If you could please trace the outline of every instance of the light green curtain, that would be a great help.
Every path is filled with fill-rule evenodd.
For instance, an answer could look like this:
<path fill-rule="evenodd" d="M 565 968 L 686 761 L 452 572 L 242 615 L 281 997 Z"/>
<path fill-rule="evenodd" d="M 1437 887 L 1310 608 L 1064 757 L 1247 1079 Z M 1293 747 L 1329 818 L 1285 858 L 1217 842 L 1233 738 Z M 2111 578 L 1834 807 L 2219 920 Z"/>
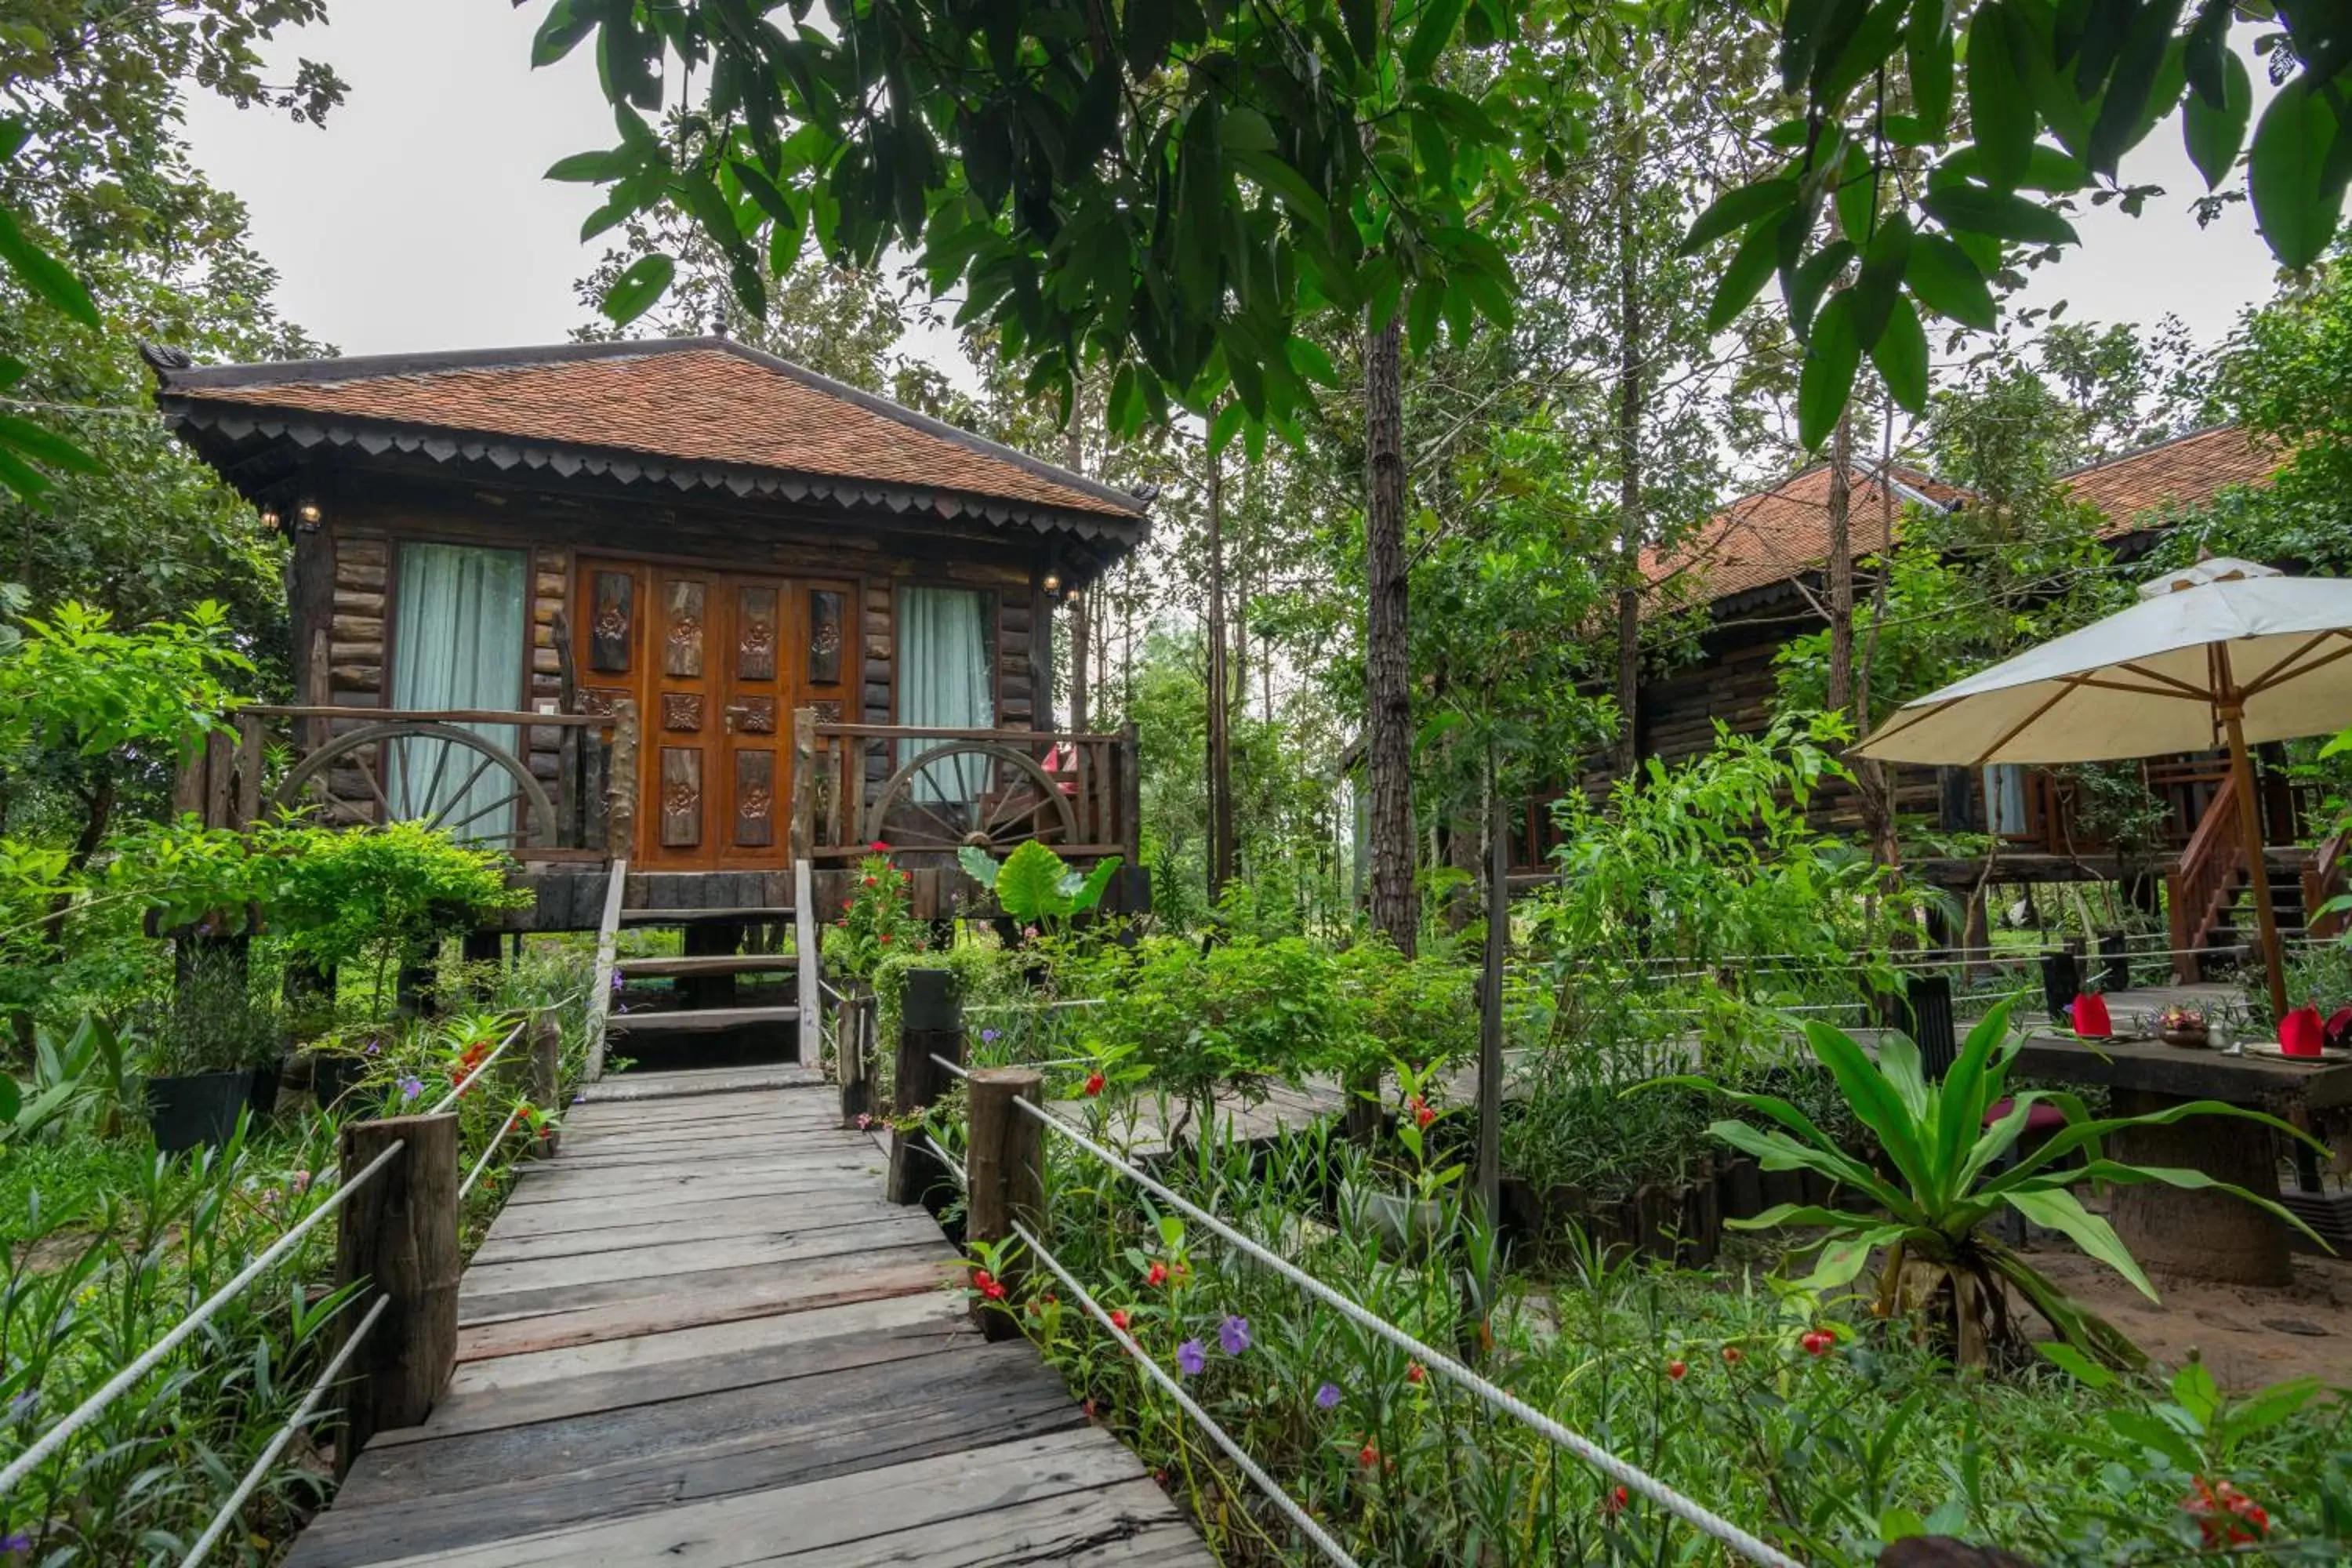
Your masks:
<path fill-rule="evenodd" d="M 521 700 L 528 603 L 525 555 L 520 551 L 411 542 L 399 548 L 390 706 L 399 709 L 518 710 Z M 386 764 L 385 790 L 396 818 L 436 820 L 465 838 L 504 838 L 525 826 L 498 805 L 512 795 L 515 782 L 502 768 L 476 773 L 483 754 L 429 738 L 397 742 Z M 520 740 L 516 727 L 476 723 L 463 726 L 512 753 Z"/>
<path fill-rule="evenodd" d="M 992 729 L 995 721 L 985 631 L 985 597 L 978 591 L 908 585 L 898 594 L 898 719 L 902 725 L 954 729 Z M 976 803 L 987 785 L 985 760 L 965 755 L 931 765 L 913 781 L 912 798 L 922 803 Z M 902 742 L 901 764 L 929 747 L 925 742 Z"/>

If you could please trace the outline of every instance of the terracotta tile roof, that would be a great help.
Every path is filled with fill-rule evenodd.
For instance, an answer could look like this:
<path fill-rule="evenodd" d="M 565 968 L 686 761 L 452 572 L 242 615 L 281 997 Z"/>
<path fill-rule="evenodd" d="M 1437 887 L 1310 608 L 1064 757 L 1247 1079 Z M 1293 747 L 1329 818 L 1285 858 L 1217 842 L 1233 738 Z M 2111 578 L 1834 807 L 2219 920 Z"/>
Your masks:
<path fill-rule="evenodd" d="M 166 371 L 161 394 L 168 398 L 252 405 L 300 414 L 634 454 L 674 461 L 857 481 L 1126 521 L 1140 520 L 1144 504 L 1131 497 L 746 347 L 715 338 Z"/>
<path fill-rule="evenodd" d="M 2072 496 L 2098 507 L 2109 519 L 2102 534 L 2111 538 L 2162 519 L 2147 515 L 2200 503 L 2229 485 L 2266 481 L 2281 461 L 2280 454 L 2262 445 L 2242 426 L 2226 426 L 2196 432 L 2074 471 L 2064 481 Z"/>
<path fill-rule="evenodd" d="M 1786 581 L 1822 564 L 1828 554 L 1829 468 L 1824 464 L 1806 468 L 1771 489 L 1742 498 L 1708 520 L 1695 535 L 1669 552 L 1643 551 L 1642 570 L 1667 603 L 1711 603 Z M 2264 480 L 2278 459 L 2240 427 L 2222 426 L 2184 436 L 2077 470 L 2063 480 L 2072 494 L 2102 509 L 2108 520 L 2101 533 L 2112 538 L 2159 521 L 2169 508 L 2198 504 L 2228 485 Z M 1882 495 L 1874 473 L 1858 469 L 1852 482 L 1850 528 L 1855 550 L 1866 552 L 1877 547 Z M 1899 466 L 1892 471 L 1898 531 L 1904 502 L 1924 499 L 1942 507 L 1967 500 L 1967 492 Z"/>

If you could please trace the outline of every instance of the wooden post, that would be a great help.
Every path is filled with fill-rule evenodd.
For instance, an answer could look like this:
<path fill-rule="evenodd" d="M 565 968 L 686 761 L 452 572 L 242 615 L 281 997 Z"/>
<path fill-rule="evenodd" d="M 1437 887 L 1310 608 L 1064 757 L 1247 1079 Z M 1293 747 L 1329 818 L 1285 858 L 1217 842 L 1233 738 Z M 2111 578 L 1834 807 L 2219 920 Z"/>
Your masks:
<path fill-rule="evenodd" d="M 798 1008 L 797 1059 L 803 1066 L 815 1066 L 820 1055 L 824 997 L 821 982 L 821 935 L 815 910 L 812 863 L 803 856 L 795 858 L 793 865 L 794 942 L 796 974 L 795 996 Z M 839 1078 L 845 1088 L 845 1125 L 849 1120 L 845 1096 L 848 1075 L 845 1068 Z M 838 1050 L 845 1062 L 850 1055 L 845 1039 Z"/>
<path fill-rule="evenodd" d="M 814 845 L 814 825 L 816 780 L 815 709 L 804 706 L 792 710 L 792 810 L 788 852 L 796 864 L 808 860 Z"/>
<path fill-rule="evenodd" d="M 248 828 L 261 814 L 261 780 L 264 764 L 265 728 L 258 716 L 241 712 L 234 720 L 238 740 L 232 819 L 229 825 L 239 829 Z"/>
<path fill-rule="evenodd" d="M 543 1111 L 560 1112 L 562 1089 L 561 1070 L 562 1040 L 561 1030 L 554 1008 L 542 1008 L 537 1013 L 531 1025 L 530 1095 L 532 1104 Z M 561 1130 L 551 1129 L 548 1137 L 531 1140 L 528 1153 L 534 1158 L 552 1157 L 560 1145 Z"/>
<path fill-rule="evenodd" d="M 1012 1238 L 1014 1221 L 1039 1235 L 1046 1218 L 1042 1128 L 1034 1117 L 1016 1108 L 1016 1100 L 1043 1107 L 1043 1074 L 1034 1069 L 1015 1068 L 975 1068 L 971 1079 L 966 1168 L 969 1186 L 966 1195 L 967 1236 L 973 1243 L 999 1243 Z M 991 1342 L 1018 1337 L 1019 1322 L 1012 1313 L 982 1305 L 977 1309 L 979 1324 Z M 1025 1247 L 1007 1255 L 996 1276 L 1015 1300 L 1031 1269 Z"/>
<path fill-rule="evenodd" d="M 929 1109 L 951 1077 L 936 1066 L 934 1056 L 960 1065 L 964 1058 L 961 1003 L 949 970 L 919 968 L 907 971 L 896 1061 L 893 1113 L 902 1125 L 893 1136 L 887 1193 L 890 1201 L 904 1205 L 925 1202 L 927 1193 L 949 1183 L 944 1169 L 919 1131 L 909 1131 L 902 1124 Z"/>
<path fill-rule="evenodd" d="M 347 1474 L 355 1457 L 377 1432 L 421 1425 L 449 1378 L 455 1363 L 460 1268 L 457 1116 L 447 1114 L 345 1121 L 340 1132 L 340 1168 L 345 1184 L 396 1142 L 404 1145 L 382 1170 L 346 1199 L 339 1221 L 335 1282 L 339 1288 L 367 1281 L 337 1320 L 347 1335 L 379 1295 L 389 1301 L 386 1311 L 352 1359 L 336 1453 L 338 1474 Z"/>
<path fill-rule="evenodd" d="M 607 850 L 624 860 L 633 848 L 637 785 L 638 717 L 634 698 L 614 699 L 614 735 L 607 767 Z"/>

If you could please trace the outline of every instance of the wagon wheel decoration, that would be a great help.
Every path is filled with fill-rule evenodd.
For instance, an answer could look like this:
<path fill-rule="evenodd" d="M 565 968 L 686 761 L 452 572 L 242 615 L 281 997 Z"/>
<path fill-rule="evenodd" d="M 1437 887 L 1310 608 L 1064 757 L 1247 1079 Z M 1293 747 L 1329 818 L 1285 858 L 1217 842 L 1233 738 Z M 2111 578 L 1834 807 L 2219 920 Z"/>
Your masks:
<path fill-rule="evenodd" d="M 282 809 L 319 808 L 331 824 L 352 826 L 417 821 L 476 844 L 550 847 L 557 843 L 556 812 L 543 786 L 511 752 L 468 728 L 426 721 L 401 721 L 370 724 L 334 738 L 291 768 L 272 796 L 273 805 Z M 367 794 L 360 800 L 334 794 L 330 781 L 344 768 L 356 773 Z"/>
<path fill-rule="evenodd" d="M 1062 784 L 1032 758 L 1013 748 L 991 742 L 954 741 L 931 747 L 904 763 L 885 782 L 871 808 L 866 837 L 888 841 L 896 849 L 952 851 L 968 847 L 1000 854 L 1026 840 L 1070 845 L 1077 840 L 1077 817 Z M 920 799 L 926 794 L 971 796 L 967 799 Z"/>

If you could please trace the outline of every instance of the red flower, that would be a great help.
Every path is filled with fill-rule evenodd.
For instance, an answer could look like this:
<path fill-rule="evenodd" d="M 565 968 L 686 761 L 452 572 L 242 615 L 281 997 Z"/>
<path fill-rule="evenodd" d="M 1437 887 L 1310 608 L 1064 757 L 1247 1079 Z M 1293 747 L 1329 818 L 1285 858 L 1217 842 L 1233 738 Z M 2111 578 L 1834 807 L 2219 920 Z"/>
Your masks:
<path fill-rule="evenodd" d="M 868 888 L 877 887 L 877 879 L 869 875 L 862 879 L 862 886 Z"/>
<path fill-rule="evenodd" d="M 2269 1521 L 2267 1511 L 2228 1481 L 2211 1482 L 2198 1477 L 2189 1494 L 2181 1500 L 2180 1508 L 2197 1517 L 2203 1541 L 2208 1549 L 2252 1542 L 2267 1532 Z"/>
<path fill-rule="evenodd" d="M 890 852 L 890 846 L 886 842 L 877 839 L 869 843 L 868 847 L 869 852 L 882 856 Z"/>
<path fill-rule="evenodd" d="M 1358 1457 L 1360 1464 L 1368 1468 L 1377 1466 L 1381 1460 L 1378 1448 L 1368 1441 L 1361 1448 Z"/>
<path fill-rule="evenodd" d="M 1629 1495 L 1626 1488 L 1621 1485 L 1613 1489 L 1604 1499 L 1601 1505 L 1603 1513 L 1612 1517 L 1622 1512 L 1629 1503 Z"/>
<path fill-rule="evenodd" d="M 1426 1375 L 1424 1368 L 1418 1363 L 1409 1363 L 1406 1374 L 1408 1383 L 1418 1385 L 1424 1382 Z"/>
<path fill-rule="evenodd" d="M 1738 1365 L 1744 1358 L 1744 1353 L 1738 1346 L 1726 1346 L 1722 1352 L 1722 1358 L 1727 1365 Z"/>
<path fill-rule="evenodd" d="M 1426 1129 L 1436 1118 L 1437 1113 L 1417 1094 L 1411 1100 L 1411 1106 L 1417 1127 Z"/>
<path fill-rule="evenodd" d="M 890 933 L 885 932 L 879 934 L 877 938 L 878 942 L 882 944 L 887 944 L 893 940 Z"/>
<path fill-rule="evenodd" d="M 1147 1286 L 1157 1287 L 1164 1285 L 1168 1279 L 1168 1270 L 1163 1263 L 1155 1259 L 1150 1264 L 1146 1277 Z"/>
<path fill-rule="evenodd" d="M 984 1298 L 990 1300 L 1001 1300 L 1006 1296 L 1005 1288 L 987 1270 L 979 1270 L 974 1275 L 973 1285 Z"/>
<path fill-rule="evenodd" d="M 1097 1418 L 1097 1413 L 1096 1402 L 1091 1396 L 1082 1401 L 1082 1412 L 1090 1422 Z"/>
<path fill-rule="evenodd" d="M 1833 1334 L 1824 1330 L 1810 1331 L 1801 1337 L 1800 1344 L 1808 1354 L 1817 1357 L 1823 1355 L 1833 1348 L 1836 1342 Z"/>
<path fill-rule="evenodd" d="M 1125 1310 L 1114 1310 L 1108 1314 L 1112 1326 L 1122 1332 L 1128 1331 L 1129 1324 L 1129 1315 Z"/>
<path fill-rule="evenodd" d="M 1670 1380 L 1678 1382 L 1685 1378 L 1688 1370 L 1686 1363 L 1679 1359 L 1670 1360 L 1666 1364 L 1665 1372 Z"/>
<path fill-rule="evenodd" d="M 1098 1071 L 1089 1076 L 1084 1086 L 1084 1093 L 1089 1097 L 1098 1096 L 1104 1091 L 1106 1081 L 1104 1075 Z"/>

